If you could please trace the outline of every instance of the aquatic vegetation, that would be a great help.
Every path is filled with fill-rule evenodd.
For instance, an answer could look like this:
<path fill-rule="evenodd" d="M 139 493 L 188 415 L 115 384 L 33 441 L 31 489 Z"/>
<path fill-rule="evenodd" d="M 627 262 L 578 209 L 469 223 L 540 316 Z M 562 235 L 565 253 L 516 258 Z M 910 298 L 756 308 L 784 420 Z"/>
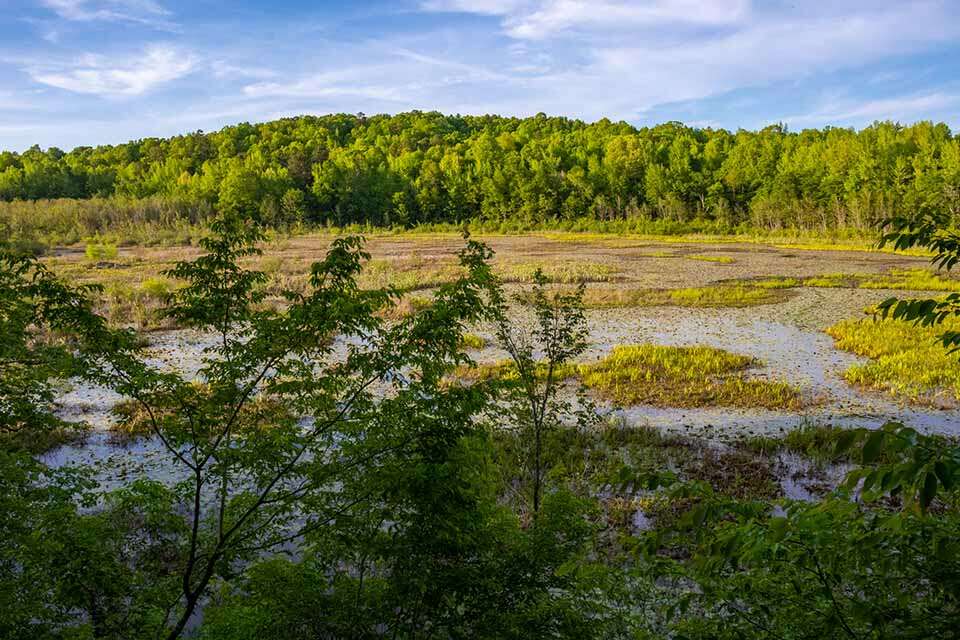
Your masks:
<path fill-rule="evenodd" d="M 892 395 L 915 401 L 932 401 L 938 396 L 946 396 L 954 400 L 960 399 L 960 361 L 937 339 L 942 332 L 960 330 L 960 320 L 952 319 L 939 327 L 925 327 L 899 321 L 866 318 L 859 320 L 846 320 L 829 327 L 825 332 L 833 337 L 837 348 L 870 358 L 869 362 L 852 366 L 844 374 L 845 379 L 855 385 L 887 391 Z"/>
<path fill-rule="evenodd" d="M 471 349 L 476 350 L 483 349 L 486 345 L 486 340 L 481 336 L 471 333 L 463 333 L 461 336 L 461 346 L 466 349 Z"/>
<path fill-rule="evenodd" d="M 735 262 L 734 258 L 727 256 L 693 254 L 682 256 L 688 259 L 721 264 L 731 264 Z"/>
<path fill-rule="evenodd" d="M 931 270 L 919 269 L 892 269 L 884 274 L 855 274 L 833 273 L 804 278 L 778 277 L 738 281 L 745 285 L 769 289 L 802 287 L 829 288 L 891 289 L 898 290 L 923 291 L 960 291 L 960 279 L 944 277 Z"/>
<path fill-rule="evenodd" d="M 561 377 L 579 377 L 586 387 L 620 405 L 650 405 L 664 407 L 701 407 L 716 406 L 794 410 L 804 405 L 799 389 L 781 381 L 747 377 L 744 372 L 761 364 L 754 358 L 704 346 L 680 347 L 645 344 L 615 347 L 609 356 L 595 363 L 566 366 L 556 374 Z M 509 380 L 516 377 L 516 370 L 508 360 L 459 368 L 455 375 L 458 379 L 476 382 L 496 379 Z"/>
<path fill-rule="evenodd" d="M 755 436 L 737 441 L 737 447 L 761 455 L 767 455 L 781 451 L 788 451 L 819 462 L 850 461 L 850 450 L 837 451 L 841 435 L 851 430 L 839 426 L 817 423 L 803 423 L 798 428 L 787 431 L 782 437 L 764 436 Z"/>
<path fill-rule="evenodd" d="M 111 260 L 115 259 L 118 255 L 118 249 L 116 244 L 98 238 L 87 241 L 85 248 L 85 255 L 88 260 L 95 262 Z"/>
<path fill-rule="evenodd" d="M 579 261 L 552 261 L 550 262 L 511 262 L 495 264 L 494 271 L 504 282 L 513 282 L 532 283 L 537 269 L 541 270 L 547 282 L 563 284 L 576 284 L 584 282 L 614 282 L 622 279 L 619 270 L 613 265 L 602 263 Z"/>
<path fill-rule="evenodd" d="M 460 266 L 453 262 L 426 260 L 418 256 L 411 259 L 399 260 L 371 259 L 366 262 L 359 278 L 360 285 L 364 288 L 371 289 L 392 287 L 405 291 L 410 291 L 437 287 L 454 281 L 463 275 L 464 271 Z"/>
<path fill-rule="evenodd" d="M 641 345 L 616 347 L 608 357 L 594 364 L 582 366 L 580 372 L 586 385 L 619 404 L 628 405 L 646 404 L 669 407 L 692 407 L 719 406 L 778 409 L 796 409 L 803 405 L 799 390 L 785 382 L 746 377 L 743 372 L 760 364 L 755 358 L 708 347 L 677 347 L 645 344 Z"/>
<path fill-rule="evenodd" d="M 592 288 L 585 290 L 584 305 L 588 308 L 612 308 L 638 306 L 670 306 L 693 307 L 745 307 L 779 303 L 786 299 L 787 294 L 774 289 L 735 284 L 729 285 L 724 284 L 701 287 L 670 289 Z"/>

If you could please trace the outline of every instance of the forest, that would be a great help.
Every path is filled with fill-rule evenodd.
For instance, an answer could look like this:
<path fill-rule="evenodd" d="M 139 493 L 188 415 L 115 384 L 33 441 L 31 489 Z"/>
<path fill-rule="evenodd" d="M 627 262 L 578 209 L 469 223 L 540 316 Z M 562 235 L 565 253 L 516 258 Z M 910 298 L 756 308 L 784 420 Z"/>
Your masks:
<path fill-rule="evenodd" d="M 702 229 L 718 232 L 796 229 L 822 233 L 869 233 L 881 220 L 912 211 L 960 211 L 960 140 L 945 124 L 878 122 L 861 130 L 830 128 L 792 132 L 777 124 L 758 131 L 697 128 L 673 122 L 645 128 L 603 120 L 591 123 L 559 117 L 450 116 L 437 113 L 411 112 L 391 116 L 335 115 L 290 118 L 259 124 L 238 124 L 214 133 L 199 132 L 162 139 L 150 138 L 117 145 L 0 153 L 0 221 L 13 237 L 47 244 L 75 242 L 93 235 L 133 235 L 128 228 L 142 223 L 170 227 L 206 221 L 213 210 L 238 212 L 273 228 L 297 225 L 411 227 L 472 221 L 510 229 L 585 224 L 597 228 L 642 230 Z"/>

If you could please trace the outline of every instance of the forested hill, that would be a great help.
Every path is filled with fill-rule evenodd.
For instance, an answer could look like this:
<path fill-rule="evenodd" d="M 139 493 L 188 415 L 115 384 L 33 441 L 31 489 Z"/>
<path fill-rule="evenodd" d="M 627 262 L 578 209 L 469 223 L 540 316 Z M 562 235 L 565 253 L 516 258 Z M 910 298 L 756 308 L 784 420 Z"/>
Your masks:
<path fill-rule="evenodd" d="M 274 225 L 301 219 L 308 222 L 394 224 L 510 219 L 533 223 L 576 217 L 711 220 L 727 225 L 747 224 L 762 228 L 864 228 L 895 212 L 932 207 L 960 212 L 960 140 L 943 124 L 924 122 L 905 127 L 885 121 L 859 131 L 835 128 L 789 132 L 776 125 L 757 131 L 692 128 L 673 122 L 646 129 L 604 120 L 594 123 L 540 115 L 523 119 L 492 116 L 473 117 L 414 112 L 391 116 L 335 115 L 284 119 L 257 125 L 241 124 L 213 133 L 196 133 L 164 139 L 146 139 L 114 146 L 80 147 L 66 153 L 56 148 L 0 153 L 0 196 L 2 200 L 115 197 L 126 201 L 148 197 L 216 209 L 236 209 Z"/>

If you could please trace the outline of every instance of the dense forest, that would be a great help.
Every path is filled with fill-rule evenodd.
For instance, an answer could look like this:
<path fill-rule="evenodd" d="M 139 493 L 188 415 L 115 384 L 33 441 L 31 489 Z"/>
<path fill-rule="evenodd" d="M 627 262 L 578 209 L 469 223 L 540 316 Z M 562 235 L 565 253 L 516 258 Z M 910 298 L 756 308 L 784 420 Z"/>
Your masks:
<path fill-rule="evenodd" d="M 150 138 L 113 146 L 80 147 L 68 152 L 55 148 L 0 153 L 0 201 L 15 201 L 0 209 L 0 220 L 22 236 L 38 224 L 42 233 L 58 229 L 61 235 L 106 232 L 113 217 L 177 218 L 196 222 L 215 210 L 241 213 L 273 227 L 298 222 L 310 224 L 400 226 L 480 220 L 542 225 L 583 218 L 599 221 L 638 219 L 680 223 L 703 220 L 722 228 L 837 230 L 867 228 L 901 213 L 929 210 L 960 212 L 960 140 L 946 125 L 922 122 L 907 126 L 882 121 L 860 131 L 833 127 L 792 132 L 777 124 L 758 131 L 695 128 L 672 122 L 645 129 L 603 119 L 592 124 L 560 117 L 449 116 L 438 113 L 409 112 L 393 116 L 335 115 L 290 118 L 255 125 L 244 123 L 213 133 L 198 132 L 165 139 Z M 55 221 L 39 222 L 38 208 L 57 212 Z M 71 228 L 64 220 L 84 218 Z M 96 199 L 82 205 L 71 199 Z"/>

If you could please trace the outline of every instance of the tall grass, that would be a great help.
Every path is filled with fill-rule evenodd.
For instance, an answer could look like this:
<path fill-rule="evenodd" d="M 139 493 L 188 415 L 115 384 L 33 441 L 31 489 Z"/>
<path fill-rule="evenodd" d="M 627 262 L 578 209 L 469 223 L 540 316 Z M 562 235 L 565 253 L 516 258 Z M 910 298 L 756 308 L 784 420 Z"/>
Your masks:
<path fill-rule="evenodd" d="M 787 293 L 774 289 L 733 284 L 735 285 L 715 285 L 700 287 L 658 290 L 654 289 L 620 288 L 615 289 L 587 288 L 584 297 L 584 305 L 588 308 L 605 308 L 667 306 L 694 307 L 701 308 L 744 307 L 779 303 L 787 298 Z"/>
<path fill-rule="evenodd" d="M 799 389 L 781 381 L 747 377 L 747 370 L 760 366 L 760 362 L 754 358 L 704 346 L 681 347 L 644 344 L 615 347 L 610 355 L 595 363 L 569 365 L 557 371 L 557 377 L 578 377 L 590 389 L 620 405 L 645 405 L 687 408 L 720 406 L 727 407 L 796 410 L 804 405 Z M 511 361 L 503 361 L 459 368 L 455 376 L 461 380 L 482 381 L 495 379 L 510 380 L 517 376 Z"/>
<path fill-rule="evenodd" d="M 0 202 L 0 228 L 9 240 L 23 248 L 38 251 L 52 247 L 76 244 L 91 236 L 101 237 L 116 244 L 168 245 L 193 243 L 205 233 L 204 224 L 213 214 L 213 206 L 204 202 L 158 196 L 140 199 L 116 196 L 108 198 L 70 199 Z"/>
<path fill-rule="evenodd" d="M 945 277 L 929 269 L 916 268 L 914 269 L 892 269 L 884 274 L 856 274 L 834 273 L 802 278 L 776 277 L 742 281 L 743 285 L 769 289 L 802 287 L 823 288 L 844 288 L 883 289 L 921 291 L 960 291 L 960 279 Z"/>
<path fill-rule="evenodd" d="M 870 358 L 869 362 L 852 366 L 844 374 L 845 379 L 854 384 L 885 391 L 896 397 L 921 402 L 934 401 L 937 397 L 960 400 L 960 360 L 938 341 L 939 333 L 960 330 L 960 320 L 949 320 L 939 327 L 923 327 L 894 320 L 843 320 L 825 331 L 834 338 L 837 348 Z"/>
<path fill-rule="evenodd" d="M 783 382 L 745 377 L 743 372 L 760 364 L 755 358 L 704 346 L 688 347 L 645 345 L 616 347 L 607 358 L 581 369 L 584 383 L 618 403 L 628 405 L 644 404 L 673 407 L 701 407 L 705 406 L 758 407 L 772 409 L 799 409 L 802 404 L 799 390 Z"/>

